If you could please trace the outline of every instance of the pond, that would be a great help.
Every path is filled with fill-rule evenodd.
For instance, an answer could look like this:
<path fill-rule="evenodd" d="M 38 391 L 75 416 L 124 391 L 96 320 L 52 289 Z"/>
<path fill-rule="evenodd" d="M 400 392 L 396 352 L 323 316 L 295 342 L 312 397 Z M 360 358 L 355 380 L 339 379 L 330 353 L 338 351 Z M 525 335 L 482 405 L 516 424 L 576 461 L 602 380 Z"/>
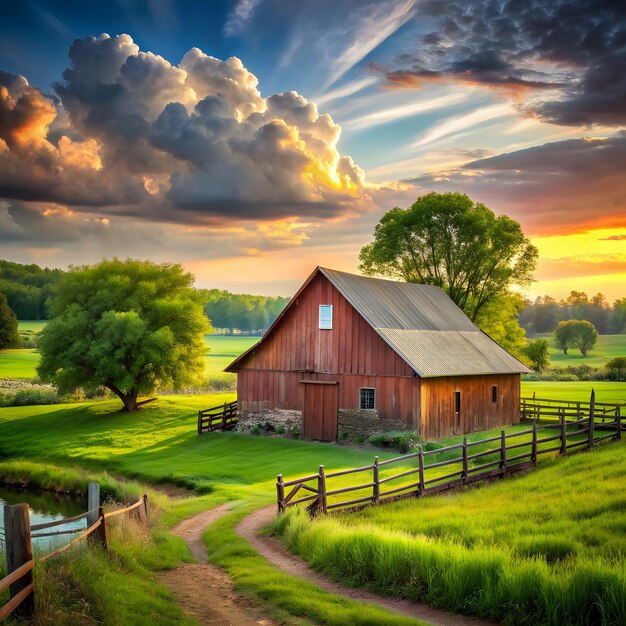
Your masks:
<path fill-rule="evenodd" d="M 80 500 L 66 495 L 43 491 L 29 491 L 0 485 L 0 551 L 4 553 L 4 506 L 8 504 L 29 503 L 31 525 L 40 524 L 78 515 L 86 511 L 86 506 Z M 48 552 L 63 545 L 76 535 L 69 534 L 52 537 L 33 538 L 33 551 L 43 553 Z M 53 532 L 86 527 L 85 518 L 77 521 L 57 526 L 40 532 Z"/>

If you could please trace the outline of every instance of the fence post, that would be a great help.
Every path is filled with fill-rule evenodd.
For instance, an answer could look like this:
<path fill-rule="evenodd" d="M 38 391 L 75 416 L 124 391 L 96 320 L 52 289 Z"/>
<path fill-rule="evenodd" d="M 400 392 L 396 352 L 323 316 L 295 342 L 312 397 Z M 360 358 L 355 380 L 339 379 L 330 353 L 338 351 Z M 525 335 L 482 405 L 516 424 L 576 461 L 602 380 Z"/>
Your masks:
<path fill-rule="evenodd" d="M 565 410 L 561 408 L 559 409 L 560 417 L 560 444 L 561 442 L 560 454 L 566 454 L 567 448 L 567 434 L 566 427 Z"/>
<path fill-rule="evenodd" d="M 467 481 L 468 475 L 468 460 L 467 437 L 464 437 L 462 450 L 463 454 L 463 464 L 462 479 L 464 483 Z"/>
<path fill-rule="evenodd" d="M 88 484 L 87 507 L 88 514 L 86 519 L 87 523 L 87 527 L 89 527 L 97 521 L 98 517 L 98 509 L 100 506 L 100 485 L 96 482 L 91 482 Z"/>
<path fill-rule="evenodd" d="M 622 437 L 621 432 L 621 407 L 617 405 L 616 410 L 616 416 L 617 430 L 616 437 L 619 441 Z"/>
<path fill-rule="evenodd" d="M 284 503 L 283 505 L 284 499 L 284 490 L 283 477 L 281 473 L 277 477 L 276 487 L 277 489 L 277 510 L 278 514 L 284 512 L 285 508 Z"/>
<path fill-rule="evenodd" d="M 419 444 L 418 463 L 419 461 L 419 495 L 423 495 L 425 488 L 425 480 L 424 461 L 423 448 L 421 444 Z"/>
<path fill-rule="evenodd" d="M 537 460 L 537 430 L 536 423 L 537 422 L 533 421 L 532 443 L 531 452 L 531 461 L 536 464 Z"/>
<path fill-rule="evenodd" d="M 375 456 L 373 468 L 373 503 L 377 506 L 380 502 L 380 494 L 379 471 L 379 457 Z"/>
<path fill-rule="evenodd" d="M 4 511 L 4 525 L 7 565 L 7 573 L 10 574 L 23 565 L 32 560 L 32 550 L 29 509 L 27 504 L 19 504 L 15 505 L 6 505 Z M 15 616 L 26 618 L 33 618 L 35 611 L 34 593 L 30 593 L 14 612 Z M 10 585 L 10 597 L 14 598 L 24 589 L 33 583 L 33 575 L 32 570 Z"/>
<path fill-rule="evenodd" d="M 500 460 L 500 468 L 504 474 L 506 470 L 506 434 L 505 430 L 501 430 L 501 435 Z"/>
<path fill-rule="evenodd" d="M 149 518 L 148 499 L 148 495 L 144 493 L 143 497 L 144 505 L 144 509 L 145 521 L 147 525 Z"/>
<path fill-rule="evenodd" d="M 523 421 L 524 420 L 526 419 L 526 400 L 527 399 L 523 398 L 522 403 L 522 413 L 521 417 Z"/>
<path fill-rule="evenodd" d="M 108 543 L 106 521 L 104 510 L 103 506 L 98 506 L 98 517 L 100 520 L 100 525 L 89 537 L 99 544 L 103 550 L 108 551 Z"/>
<path fill-rule="evenodd" d="M 325 470 L 322 464 L 319 469 L 318 480 L 318 511 L 324 514 L 327 513 L 327 504 L 326 487 L 326 483 Z"/>
<path fill-rule="evenodd" d="M 202 434 L 202 411 L 200 410 L 198 411 L 197 430 L 198 434 Z"/>
<path fill-rule="evenodd" d="M 134 513 L 136 520 L 142 524 L 146 525 L 147 523 L 145 504 L 142 496 L 140 506 L 139 506 L 131 511 L 131 515 Z"/>
<path fill-rule="evenodd" d="M 589 447 L 593 446 L 594 442 L 594 432 L 595 410 L 595 390 L 592 388 L 590 400 L 589 419 L 589 434 L 588 445 Z"/>

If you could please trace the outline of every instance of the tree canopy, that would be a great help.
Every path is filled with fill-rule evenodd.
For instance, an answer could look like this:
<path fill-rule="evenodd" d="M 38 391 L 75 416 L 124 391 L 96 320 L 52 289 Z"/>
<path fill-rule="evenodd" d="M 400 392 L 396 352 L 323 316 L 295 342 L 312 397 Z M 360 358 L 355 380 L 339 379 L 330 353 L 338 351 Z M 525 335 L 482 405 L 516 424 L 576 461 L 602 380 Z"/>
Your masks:
<path fill-rule="evenodd" d="M 548 341 L 544 339 L 538 339 L 527 342 L 528 344 L 525 349 L 525 353 L 529 360 L 533 369 L 537 372 L 540 373 L 549 366 L 550 362 Z"/>
<path fill-rule="evenodd" d="M 531 281 L 537 258 L 537 250 L 524 235 L 518 222 L 505 215 L 497 216 L 485 205 L 473 202 L 468 196 L 457 193 L 433 193 L 420 197 L 409 209 L 393 208 L 384 215 L 375 228 L 373 241 L 361 249 L 359 270 L 368 275 L 383 275 L 440 287 L 473 321 L 477 321 L 479 314 L 486 304 L 507 293 L 512 285 L 526 285 Z"/>
<path fill-rule="evenodd" d="M 38 373 L 43 380 L 54 383 L 63 394 L 81 388 L 92 389 L 102 385 L 120 397 L 127 412 L 139 408 L 138 396 L 152 393 L 159 384 L 177 387 L 199 380 L 204 373 L 206 348 L 202 337 L 212 329 L 202 309 L 205 294 L 192 288 L 194 278 L 179 265 L 171 264 L 160 265 L 146 261 L 112 259 L 92 265 L 72 268 L 58 283 L 50 306 L 51 320 L 42 331 L 39 342 L 41 357 Z"/>
<path fill-rule="evenodd" d="M 6 296 L 0 292 L 0 349 L 16 347 L 19 346 L 20 342 L 17 317 L 9 305 Z"/>
<path fill-rule="evenodd" d="M 578 348 L 583 356 L 587 356 L 588 351 L 595 345 L 599 334 L 592 323 L 586 320 L 570 320 L 561 322 L 558 324 L 554 332 L 555 342 L 556 346 L 566 354 L 569 348 Z"/>
<path fill-rule="evenodd" d="M 606 365 L 606 369 L 620 382 L 626 379 L 626 356 L 621 356 L 610 360 Z"/>

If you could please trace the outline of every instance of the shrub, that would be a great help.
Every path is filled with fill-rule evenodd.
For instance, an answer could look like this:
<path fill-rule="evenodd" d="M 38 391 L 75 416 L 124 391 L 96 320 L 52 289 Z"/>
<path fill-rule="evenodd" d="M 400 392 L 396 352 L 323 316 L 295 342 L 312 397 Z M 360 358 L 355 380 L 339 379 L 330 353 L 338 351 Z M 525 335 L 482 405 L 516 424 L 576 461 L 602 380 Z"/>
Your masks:
<path fill-rule="evenodd" d="M 378 447 L 389 448 L 397 450 L 403 454 L 416 449 L 421 440 L 416 432 L 408 431 L 388 431 L 390 432 L 378 433 L 373 435 L 368 438 L 369 443 Z"/>

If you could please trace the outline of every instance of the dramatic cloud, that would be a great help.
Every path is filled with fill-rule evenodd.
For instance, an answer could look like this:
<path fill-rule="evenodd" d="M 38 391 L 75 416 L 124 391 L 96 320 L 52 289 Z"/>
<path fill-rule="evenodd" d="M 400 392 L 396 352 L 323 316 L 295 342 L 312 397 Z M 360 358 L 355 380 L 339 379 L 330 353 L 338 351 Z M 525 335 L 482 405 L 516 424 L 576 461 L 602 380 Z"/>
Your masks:
<path fill-rule="evenodd" d="M 621 133 L 613 137 L 602 139 L 580 139 L 557 142 L 474 161 L 454 170 L 421 176 L 408 181 L 421 189 L 432 190 L 459 190 L 517 218 L 531 234 L 571 232 L 594 228 L 626 226 L 626 209 L 624 201 L 626 197 L 626 135 Z"/>
<path fill-rule="evenodd" d="M 76 40 L 69 51 L 71 64 L 55 87 L 58 99 L 42 94 L 22 77 L 0 73 L 0 197 L 19 200 L 60 203 L 81 211 L 80 207 L 99 207 L 111 213 L 165 222 L 202 224 L 217 220 L 275 220 L 281 217 L 337 217 L 369 202 L 360 168 L 336 150 L 340 129 L 328 115 L 319 115 L 316 105 L 292 91 L 263 99 L 257 87 L 258 81 L 236 57 L 221 61 L 193 47 L 176 67 L 158 55 L 140 51 L 129 35 L 101 36 Z"/>
<path fill-rule="evenodd" d="M 493 0 L 425 0 L 419 4 L 419 34 L 415 51 L 399 56 L 395 67 L 372 66 L 385 72 L 389 86 L 417 88 L 425 81 L 452 80 L 502 91 L 519 99 L 522 94 L 532 96 L 527 104 L 530 110 L 551 122 L 566 125 L 591 125 L 620 126 L 626 122 L 626 10 L 626 4 L 609 0 L 536 0 L 504 2 Z"/>

